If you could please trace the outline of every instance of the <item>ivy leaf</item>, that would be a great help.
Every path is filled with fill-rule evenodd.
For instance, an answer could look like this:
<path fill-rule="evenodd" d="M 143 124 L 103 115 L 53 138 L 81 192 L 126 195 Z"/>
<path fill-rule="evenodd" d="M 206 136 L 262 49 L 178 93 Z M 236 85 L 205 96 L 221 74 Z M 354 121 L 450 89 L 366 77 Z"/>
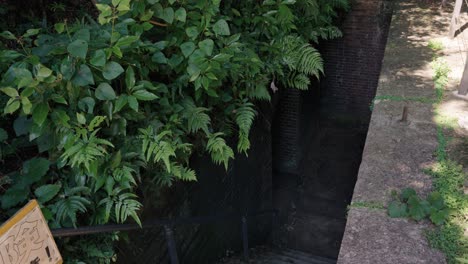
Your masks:
<path fill-rule="evenodd" d="M 86 58 L 86 56 L 88 49 L 88 42 L 84 40 L 79 39 L 74 41 L 67 46 L 67 51 L 73 56 L 84 59 Z"/>
<path fill-rule="evenodd" d="M 182 52 L 184 56 L 185 57 L 187 58 L 192 54 L 196 47 L 194 43 L 192 42 L 186 42 L 180 45 L 180 47 Z"/>
<path fill-rule="evenodd" d="M 120 64 L 116 62 L 111 61 L 111 62 L 106 63 L 103 69 L 103 77 L 108 80 L 112 80 L 116 78 L 124 72 L 124 70 Z"/>
<path fill-rule="evenodd" d="M 45 176 L 48 170 L 49 170 L 50 164 L 49 160 L 48 160 L 44 158 L 33 158 L 33 159 L 26 161 L 23 166 L 23 180 L 24 180 L 26 184 L 31 184 L 41 180 L 41 178 Z"/>
<path fill-rule="evenodd" d="M 75 75 L 72 80 L 72 83 L 77 86 L 81 86 L 94 85 L 94 78 L 92 73 L 90 69 L 87 65 L 83 64 L 81 64 L 79 69 Z"/>
<path fill-rule="evenodd" d="M 47 117 L 49 111 L 49 107 L 47 103 L 41 102 L 43 103 L 38 104 L 34 109 L 32 117 L 34 122 L 38 125 L 40 126 L 43 124 Z"/>
<path fill-rule="evenodd" d="M 170 24 L 172 24 L 174 20 L 174 12 L 173 8 L 169 7 L 168 7 L 164 9 L 163 9 L 162 13 L 159 16 L 159 18 L 163 19 L 165 21 Z"/>
<path fill-rule="evenodd" d="M 48 184 L 50 185 L 45 185 L 41 186 L 34 191 L 34 193 L 40 203 L 44 203 L 49 201 L 56 196 L 59 191 L 60 191 L 61 187 L 60 185 L 52 184 Z"/>
<path fill-rule="evenodd" d="M 107 83 L 101 83 L 96 90 L 95 95 L 96 98 L 103 101 L 109 100 L 113 100 L 116 98 L 116 94 L 113 88 Z"/>
<path fill-rule="evenodd" d="M 152 61 L 159 64 L 165 64 L 167 63 L 167 59 L 165 55 L 162 52 L 158 51 L 159 52 L 155 52 L 152 57 Z"/>
<path fill-rule="evenodd" d="M 199 34 L 198 28 L 193 26 L 194 27 L 189 27 L 185 30 L 188 37 L 192 39 L 195 39 Z"/>
<path fill-rule="evenodd" d="M 144 101 L 149 101 L 159 98 L 154 94 L 153 93 L 146 91 L 148 90 L 137 90 L 132 94 L 136 99 Z"/>
<path fill-rule="evenodd" d="M 101 49 L 102 50 L 99 50 L 95 51 L 93 55 L 90 60 L 90 63 L 95 66 L 100 67 L 104 66 L 106 63 L 106 56 L 105 51 Z"/>
<path fill-rule="evenodd" d="M 402 203 L 398 201 L 393 201 L 389 204 L 388 209 L 388 213 L 390 217 L 395 218 L 406 217 L 408 214 L 407 209 L 407 205 Z"/>
<path fill-rule="evenodd" d="M 230 35 L 230 29 L 228 23 L 223 19 L 219 19 L 213 26 L 213 30 L 215 34 L 223 36 L 227 36 Z"/>
<path fill-rule="evenodd" d="M 213 40 L 209 39 L 206 39 L 198 43 L 199 48 L 208 56 L 211 56 L 213 51 L 214 45 L 214 44 Z"/>
<path fill-rule="evenodd" d="M 187 14 L 185 9 L 183 8 L 179 8 L 175 13 L 175 19 L 182 22 L 186 22 L 186 20 Z"/>

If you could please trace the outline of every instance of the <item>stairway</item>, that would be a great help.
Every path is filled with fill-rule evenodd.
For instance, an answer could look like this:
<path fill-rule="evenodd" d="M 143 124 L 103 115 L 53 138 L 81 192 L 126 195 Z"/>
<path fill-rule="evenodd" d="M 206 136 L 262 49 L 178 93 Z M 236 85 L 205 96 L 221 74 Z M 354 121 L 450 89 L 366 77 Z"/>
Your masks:
<path fill-rule="evenodd" d="M 335 264 L 336 260 L 320 257 L 305 253 L 300 251 L 288 249 L 279 249 L 275 250 L 271 250 L 255 254 L 251 259 L 246 262 L 238 259 L 232 259 L 221 263 L 226 264 L 239 264 L 243 263 L 256 264 Z"/>

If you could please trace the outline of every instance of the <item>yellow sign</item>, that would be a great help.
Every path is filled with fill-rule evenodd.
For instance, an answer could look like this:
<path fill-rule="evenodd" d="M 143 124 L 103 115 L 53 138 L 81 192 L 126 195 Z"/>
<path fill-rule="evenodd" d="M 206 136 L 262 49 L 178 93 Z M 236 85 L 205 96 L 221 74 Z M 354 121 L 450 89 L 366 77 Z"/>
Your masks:
<path fill-rule="evenodd" d="M 39 206 L 36 200 L 32 200 L 9 220 L 0 227 L 0 264 L 61 264 L 63 260 L 53 238 Z"/>

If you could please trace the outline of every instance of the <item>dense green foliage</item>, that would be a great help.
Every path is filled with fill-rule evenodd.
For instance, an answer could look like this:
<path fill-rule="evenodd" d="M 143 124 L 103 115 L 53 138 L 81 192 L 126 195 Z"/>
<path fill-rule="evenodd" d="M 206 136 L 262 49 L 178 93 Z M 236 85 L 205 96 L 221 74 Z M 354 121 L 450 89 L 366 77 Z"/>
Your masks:
<path fill-rule="evenodd" d="M 0 103 L 3 113 L 0 123 L 0 155 L 2 162 L 0 175 L 2 219 L 8 217 L 30 198 L 37 198 L 51 227 L 60 227 L 125 222 L 129 217 L 140 224 L 138 213 L 142 206 L 137 196 L 143 180 L 159 187 L 170 186 L 175 181 L 197 181 L 196 172 L 188 165 L 192 153 L 207 153 L 215 163 L 227 167 L 236 154 L 228 142 L 237 137 L 236 151 L 246 154 L 250 146 L 249 133 L 257 113 L 255 106 L 256 100 L 270 100 L 270 93 L 280 88 L 308 89 L 310 78 L 318 78 L 323 71 L 321 56 L 311 43 L 340 36 L 340 32 L 332 23 L 338 9 L 348 8 L 345 0 L 281 0 L 250 1 L 190 0 L 113 0 L 100 2 L 96 6 L 99 16 L 85 14 L 73 24 L 59 16 L 54 24 L 28 22 L 29 27 L 7 28 L 0 35 Z M 99 262 L 108 262 L 113 254 L 104 254 Z M 59 12 L 63 6 L 54 6 Z"/>
<path fill-rule="evenodd" d="M 394 200 L 388 206 L 388 210 L 389 216 L 394 218 L 403 217 L 409 217 L 413 220 L 420 221 L 428 217 L 435 225 L 442 225 L 449 215 L 449 211 L 445 204 L 443 197 L 440 193 L 436 192 L 430 194 L 426 200 L 419 197 L 414 189 L 410 188 L 407 188 L 402 190 L 400 194 L 394 192 L 393 194 Z"/>

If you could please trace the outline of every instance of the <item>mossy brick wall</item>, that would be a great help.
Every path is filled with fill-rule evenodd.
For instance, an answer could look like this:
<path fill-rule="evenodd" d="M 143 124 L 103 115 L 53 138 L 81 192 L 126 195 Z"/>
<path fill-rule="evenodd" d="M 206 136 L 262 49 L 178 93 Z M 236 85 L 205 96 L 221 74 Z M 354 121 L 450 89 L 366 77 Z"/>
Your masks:
<path fill-rule="evenodd" d="M 321 81 L 320 85 L 322 92 L 321 112 L 326 115 L 352 115 L 368 124 L 371 115 L 370 106 L 375 95 L 381 68 L 391 16 L 391 9 L 388 1 L 378 0 L 354 0 L 351 4 L 351 10 L 343 19 L 341 28 L 343 33 L 343 38 L 324 42 L 321 49 L 325 63 L 325 77 Z"/>
<path fill-rule="evenodd" d="M 370 106 L 375 95 L 385 48 L 389 25 L 391 17 L 391 10 L 387 1 L 379 0 L 354 0 L 351 4 L 351 10 L 342 17 L 341 26 L 343 37 L 338 39 L 323 42 L 319 47 L 325 62 L 325 74 L 319 82 L 314 82 L 309 89 L 320 89 L 319 93 L 314 91 L 305 93 L 297 90 L 283 89 L 279 95 L 277 111 L 274 120 L 273 152 L 274 170 L 280 173 L 298 174 L 303 145 L 307 140 L 307 136 L 300 132 L 306 129 L 311 118 L 317 118 L 310 113 L 310 108 L 303 108 L 303 104 L 310 104 L 310 94 L 321 97 L 320 102 L 320 116 L 348 120 L 353 123 L 362 123 L 363 129 L 367 129 L 371 113 Z"/>

